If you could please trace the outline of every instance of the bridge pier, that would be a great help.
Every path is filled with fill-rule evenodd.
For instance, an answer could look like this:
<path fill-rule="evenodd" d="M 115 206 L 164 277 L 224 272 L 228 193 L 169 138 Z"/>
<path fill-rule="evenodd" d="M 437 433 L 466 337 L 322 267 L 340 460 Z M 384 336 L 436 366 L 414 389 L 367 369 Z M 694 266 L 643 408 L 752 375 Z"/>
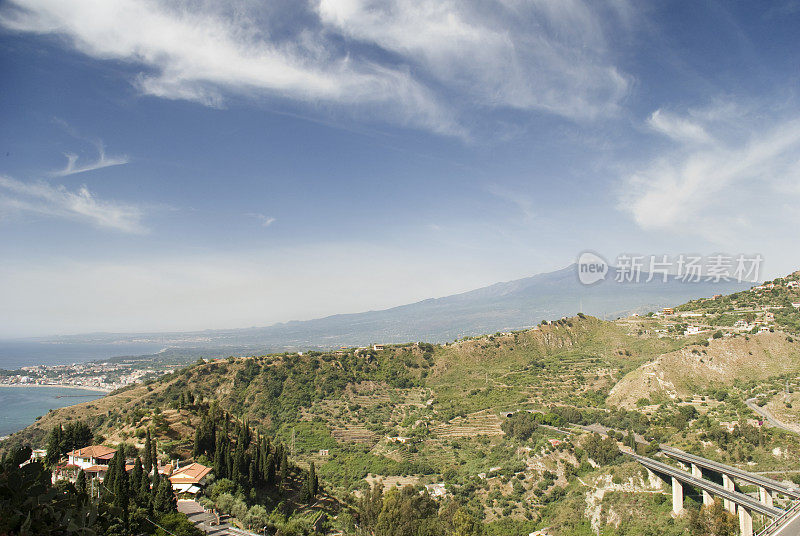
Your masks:
<path fill-rule="evenodd" d="M 672 492 L 673 510 L 674 514 L 679 515 L 683 512 L 683 501 L 684 497 L 683 488 L 683 484 L 679 480 L 674 477 L 671 477 L 672 488 Z"/>
<path fill-rule="evenodd" d="M 739 522 L 740 528 L 740 532 L 741 536 L 753 536 L 753 523 L 752 516 L 751 512 L 747 509 L 740 506 L 738 509 Z"/>
<path fill-rule="evenodd" d="M 713 499 L 710 493 L 706 490 L 702 490 L 703 505 L 713 505 Z M 703 478 L 702 469 L 698 466 L 692 462 L 691 467 L 691 471 L 692 475 L 698 478 Z"/>
<path fill-rule="evenodd" d="M 723 486 L 726 490 L 731 491 L 735 491 L 735 486 L 733 480 L 727 475 L 723 473 L 722 476 L 723 482 Z M 727 499 L 723 499 L 723 504 L 725 509 L 734 514 L 736 513 L 736 504 L 731 501 Z"/>
<path fill-rule="evenodd" d="M 771 491 L 763 487 L 759 487 L 759 500 L 764 504 L 768 506 L 773 506 L 773 495 Z"/>

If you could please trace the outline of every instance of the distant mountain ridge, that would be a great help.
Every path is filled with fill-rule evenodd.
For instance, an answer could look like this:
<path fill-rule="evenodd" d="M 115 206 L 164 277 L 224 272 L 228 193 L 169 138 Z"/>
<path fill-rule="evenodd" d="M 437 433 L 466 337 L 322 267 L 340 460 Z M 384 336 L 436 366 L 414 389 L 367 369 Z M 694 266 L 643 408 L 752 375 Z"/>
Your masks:
<path fill-rule="evenodd" d="M 589 286 L 583 284 L 578 280 L 576 264 L 563 269 L 507 282 L 503 282 L 466 292 L 376 311 L 335 315 L 307 321 L 292 321 L 264 327 L 193 332 L 150 334 L 103 334 L 63 337 L 54 340 L 66 342 L 147 340 L 175 348 L 212 348 L 231 353 L 264 352 L 365 345 L 373 342 L 396 343 L 413 341 L 444 342 L 467 336 L 519 329 L 540 323 L 544 319 L 553 319 L 581 312 L 606 319 L 657 310 L 663 307 L 681 304 L 695 298 L 735 292 L 749 288 L 750 284 L 733 281 L 688 283 L 670 275 L 665 283 L 659 276 L 647 283 L 648 274 L 643 272 L 639 282 L 616 282 L 618 269 L 611 266 L 605 280 Z"/>

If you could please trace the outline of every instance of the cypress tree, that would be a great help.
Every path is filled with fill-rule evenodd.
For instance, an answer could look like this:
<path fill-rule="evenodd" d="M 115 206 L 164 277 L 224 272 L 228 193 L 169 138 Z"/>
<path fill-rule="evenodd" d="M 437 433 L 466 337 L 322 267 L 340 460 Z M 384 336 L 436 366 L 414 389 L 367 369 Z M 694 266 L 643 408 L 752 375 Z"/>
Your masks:
<path fill-rule="evenodd" d="M 157 470 L 156 470 L 153 475 L 151 489 L 151 496 L 154 498 L 158 490 L 162 479 L 161 480 L 161 475 L 159 474 Z"/>
<path fill-rule="evenodd" d="M 315 466 L 313 460 L 310 464 L 308 483 L 309 489 L 309 493 L 312 500 L 316 498 L 318 491 L 318 479 L 316 475 Z"/>
<path fill-rule="evenodd" d="M 258 472 L 255 460 L 256 459 L 252 458 L 249 465 L 248 478 L 248 482 L 251 489 L 253 489 L 257 486 L 258 480 Z"/>
<path fill-rule="evenodd" d="M 280 464 L 280 474 L 279 478 L 281 485 L 285 485 L 285 483 L 288 477 L 288 457 L 284 449 L 282 449 L 282 454 Z"/>
<path fill-rule="evenodd" d="M 234 465 L 233 476 L 233 480 L 239 484 L 244 485 L 248 479 L 249 464 L 246 459 L 245 452 L 245 448 L 241 441 L 239 441 L 235 450 L 233 463 Z"/>
<path fill-rule="evenodd" d="M 61 424 L 53 427 L 48 437 L 47 447 L 47 451 L 45 459 L 46 465 L 53 468 L 58 462 L 61 457 L 62 433 Z"/>
<path fill-rule="evenodd" d="M 117 450 L 112 458 L 109 463 L 103 482 L 104 487 L 108 490 L 113 492 L 115 487 L 116 477 L 117 476 L 119 460 L 121 456 L 120 450 Z"/>
<path fill-rule="evenodd" d="M 150 483 L 150 476 L 143 472 L 142 478 L 139 486 L 138 493 L 138 503 L 144 506 L 150 504 L 152 501 L 152 497 Z"/>
<path fill-rule="evenodd" d="M 153 468 L 154 468 L 156 473 L 158 472 L 158 466 L 157 445 L 157 440 L 153 438 L 152 443 L 152 455 L 151 453 L 152 458 Z"/>
<path fill-rule="evenodd" d="M 143 461 L 144 465 L 143 469 L 145 474 L 149 475 L 152 469 L 153 464 L 152 451 L 151 440 L 151 436 L 149 428 L 147 430 L 145 442 L 144 447 L 144 459 Z"/>
<path fill-rule="evenodd" d="M 266 468 L 266 472 L 265 479 L 268 486 L 274 485 L 275 481 L 275 461 L 274 456 L 271 452 L 267 455 Z"/>
<path fill-rule="evenodd" d="M 217 442 L 215 449 L 213 465 L 214 472 L 216 479 L 224 478 L 227 476 L 226 469 L 227 469 L 224 457 L 224 446 L 222 442 L 224 435 L 218 435 Z"/>
<path fill-rule="evenodd" d="M 114 505 L 120 507 L 123 512 L 123 522 L 127 531 L 129 522 L 129 487 L 128 476 L 125 467 L 124 444 L 122 448 L 114 455 L 119 457 L 115 471 L 115 476 L 113 489 L 114 497 Z"/>
<path fill-rule="evenodd" d="M 197 428 L 195 434 L 194 438 L 193 451 L 193 457 L 197 458 L 201 452 L 201 428 L 203 428 L 202 423 L 201 426 Z"/>
<path fill-rule="evenodd" d="M 144 478 L 144 472 L 141 459 L 140 457 L 137 457 L 131 474 L 130 483 L 131 495 L 138 497 L 139 491 L 141 488 L 142 479 Z M 141 501 L 137 501 L 137 503 Z"/>
<path fill-rule="evenodd" d="M 159 486 L 154 499 L 153 510 L 160 515 L 171 513 L 177 511 L 177 501 L 171 485 L 168 479 L 165 478 L 160 481 Z"/>
<path fill-rule="evenodd" d="M 75 486 L 78 494 L 78 499 L 81 504 L 86 503 L 88 499 L 88 493 L 86 476 L 85 471 L 81 470 L 78 475 Z"/>

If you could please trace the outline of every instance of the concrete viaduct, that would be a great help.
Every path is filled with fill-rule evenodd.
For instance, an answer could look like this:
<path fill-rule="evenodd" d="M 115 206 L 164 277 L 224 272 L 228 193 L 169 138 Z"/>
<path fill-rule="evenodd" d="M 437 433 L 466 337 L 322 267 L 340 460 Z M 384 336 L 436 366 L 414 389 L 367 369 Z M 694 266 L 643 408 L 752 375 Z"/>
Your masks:
<path fill-rule="evenodd" d="M 672 483 L 673 510 L 677 515 L 683 511 L 684 485 L 693 486 L 701 491 L 704 504 L 712 504 L 714 496 L 721 498 L 726 509 L 734 514 L 738 514 L 741 536 L 753 536 L 753 513 L 762 514 L 771 520 L 759 535 L 792 536 L 800 535 L 800 503 L 788 511 L 775 507 L 773 501 L 775 495 L 782 495 L 792 499 L 800 499 L 800 489 L 786 485 L 771 479 L 750 473 L 669 447 L 662 446 L 662 452 L 667 456 L 676 460 L 685 466 L 690 466 L 691 472 L 642 456 L 629 454 L 637 461 L 651 472 L 666 478 Z M 757 486 L 759 490 L 759 499 L 735 490 L 734 479 Z M 703 478 L 703 470 L 722 474 L 723 486 Z"/>

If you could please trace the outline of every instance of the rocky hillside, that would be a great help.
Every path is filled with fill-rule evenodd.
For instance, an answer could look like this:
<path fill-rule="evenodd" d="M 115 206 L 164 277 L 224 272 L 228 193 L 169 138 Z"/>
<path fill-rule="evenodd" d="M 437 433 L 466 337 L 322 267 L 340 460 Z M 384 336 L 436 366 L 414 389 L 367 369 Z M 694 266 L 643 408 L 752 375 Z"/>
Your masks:
<path fill-rule="evenodd" d="M 707 346 L 695 344 L 662 355 L 629 373 L 612 388 L 607 402 L 612 405 L 632 408 L 645 401 L 683 398 L 720 386 L 731 385 L 736 381 L 764 380 L 783 375 L 800 373 L 800 343 L 783 332 L 768 332 L 728 338 L 712 339 Z"/>

